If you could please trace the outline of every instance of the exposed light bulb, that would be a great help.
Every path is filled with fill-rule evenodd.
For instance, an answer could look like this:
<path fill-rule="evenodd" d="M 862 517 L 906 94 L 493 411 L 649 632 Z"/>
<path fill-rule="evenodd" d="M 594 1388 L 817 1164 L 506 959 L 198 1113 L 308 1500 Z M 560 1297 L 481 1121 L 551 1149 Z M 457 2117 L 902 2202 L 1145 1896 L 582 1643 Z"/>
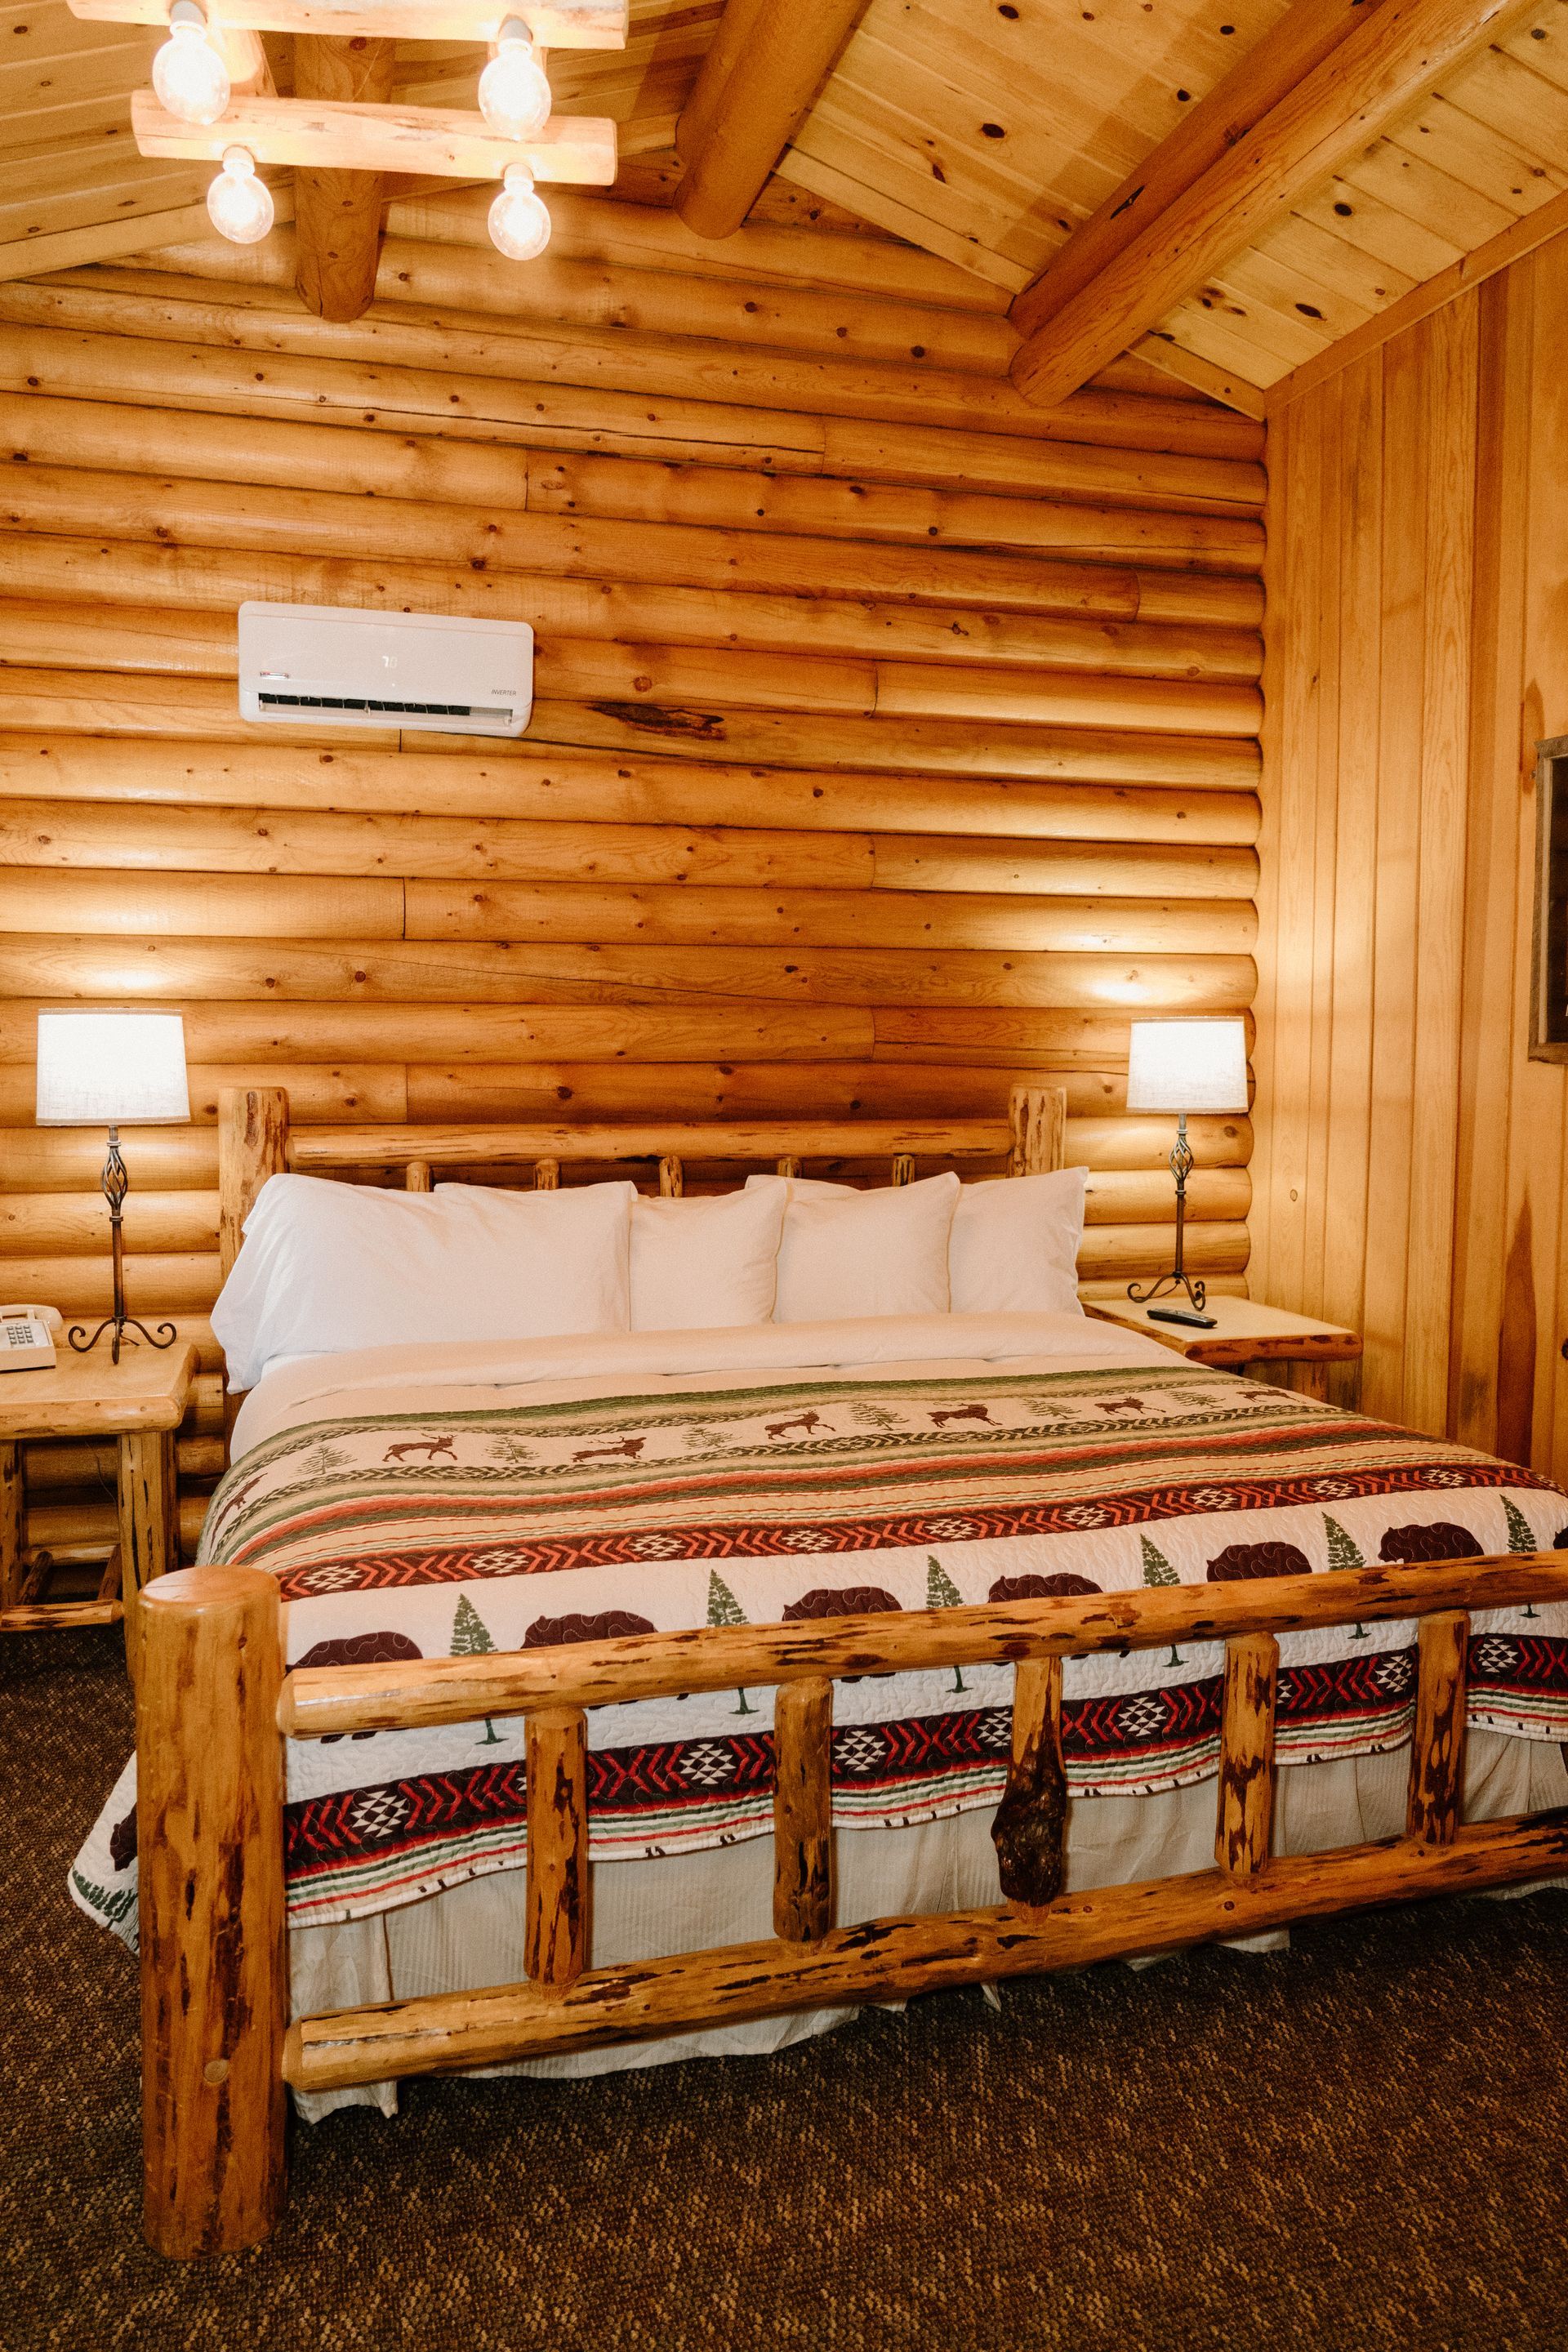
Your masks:
<path fill-rule="evenodd" d="M 170 12 L 170 38 L 158 49 L 153 63 L 153 86 L 161 103 L 168 112 L 192 123 L 209 124 L 218 120 L 229 106 L 231 84 L 224 61 L 207 39 L 205 20 L 195 0 L 174 0 Z"/>
<path fill-rule="evenodd" d="M 548 120 L 552 101 L 550 83 L 527 24 L 518 16 L 509 16 L 500 26 L 496 54 L 484 69 L 479 84 L 479 107 L 490 128 L 502 135 L 522 140 L 538 132 Z"/>
<path fill-rule="evenodd" d="M 547 207 L 534 191 L 533 176 L 527 164 L 516 163 L 507 167 L 501 190 L 492 204 L 488 219 L 491 240 L 503 255 L 519 261 L 533 259 L 542 253 L 550 239 L 552 222 Z"/>
<path fill-rule="evenodd" d="M 274 203 L 269 189 L 256 174 L 255 160 L 245 147 L 236 145 L 225 150 L 221 171 L 209 186 L 206 204 L 209 216 L 219 234 L 237 244 L 248 245 L 265 238 L 274 223 Z"/>

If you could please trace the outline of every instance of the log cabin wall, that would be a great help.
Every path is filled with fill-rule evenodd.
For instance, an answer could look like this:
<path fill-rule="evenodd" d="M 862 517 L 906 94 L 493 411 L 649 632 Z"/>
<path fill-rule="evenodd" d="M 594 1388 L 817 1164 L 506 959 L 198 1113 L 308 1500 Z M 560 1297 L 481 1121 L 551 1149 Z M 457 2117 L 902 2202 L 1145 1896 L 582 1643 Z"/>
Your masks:
<path fill-rule="evenodd" d="M 1364 1329 L 1367 1409 L 1562 1474 L 1568 1470 L 1568 1370 L 1559 1355 L 1568 1249 L 1563 1217 L 1565 1069 L 1527 1058 L 1538 740 L 1567 730 L 1568 238 L 1560 237 L 1337 374 L 1270 418 L 1270 715 L 1266 738 L 1253 1289 Z"/>
<path fill-rule="evenodd" d="M 1262 430 L 1139 366 L 1045 416 L 1005 383 L 1013 336 L 995 289 L 891 239 L 772 220 L 706 247 L 665 211 L 555 194 L 552 256 L 522 271 L 499 265 L 469 199 L 395 207 L 373 316 L 338 328 L 303 311 L 286 230 L 252 254 L 205 245 L 0 288 L 0 411 L 10 460 L 0 561 L 0 1221 L 5 1293 L 99 1314 L 109 1286 L 98 1135 L 31 1129 L 35 1013 L 39 1002 L 176 1004 L 186 1016 L 194 1124 L 128 1136 L 131 1306 L 177 1317 L 215 1359 L 205 1318 L 217 1287 L 215 1105 L 226 1083 L 286 1083 L 298 1121 L 994 1114 L 1021 1071 L 1058 1077 L 1069 1090 L 1068 1154 L 1092 1166 L 1085 1276 L 1117 1283 L 1163 1264 L 1172 1239 L 1167 1124 L 1124 1115 L 1127 1021 L 1134 1012 L 1238 1012 L 1254 993 Z M 244 728 L 236 718 L 235 607 L 246 596 L 528 619 L 538 631 L 536 716 L 521 741 Z M 1247 1266 L 1250 1128 L 1229 1119 L 1196 1121 L 1189 1262 L 1237 1287 Z M 35 1541 L 106 1538 L 59 1448 L 30 1462 Z M 183 1449 L 188 1540 L 218 1457 L 216 1383 Z"/>

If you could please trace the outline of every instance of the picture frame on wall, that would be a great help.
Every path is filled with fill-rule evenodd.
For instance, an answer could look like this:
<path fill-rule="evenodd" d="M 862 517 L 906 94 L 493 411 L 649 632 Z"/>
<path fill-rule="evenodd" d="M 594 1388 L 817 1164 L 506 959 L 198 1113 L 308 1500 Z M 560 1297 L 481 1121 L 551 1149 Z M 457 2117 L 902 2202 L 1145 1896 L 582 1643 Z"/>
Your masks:
<path fill-rule="evenodd" d="M 1529 1057 L 1541 1061 L 1568 1062 L 1568 735 L 1542 740 L 1537 745 L 1537 845 Z"/>

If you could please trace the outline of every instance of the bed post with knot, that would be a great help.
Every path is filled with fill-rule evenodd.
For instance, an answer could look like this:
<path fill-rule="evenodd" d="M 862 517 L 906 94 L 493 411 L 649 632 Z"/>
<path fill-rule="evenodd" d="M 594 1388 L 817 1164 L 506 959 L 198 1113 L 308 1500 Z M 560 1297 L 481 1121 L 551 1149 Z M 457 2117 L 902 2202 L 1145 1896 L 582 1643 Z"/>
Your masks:
<path fill-rule="evenodd" d="M 223 1088 L 219 1095 L 219 1253 L 221 1276 L 226 1280 L 239 1253 L 244 1223 L 261 1188 L 270 1175 L 287 1171 L 289 1120 L 288 1091 L 279 1087 Z"/>
<path fill-rule="evenodd" d="M 280 2218 L 286 2189 L 283 2046 L 289 2014 L 283 1839 L 283 1749 L 277 1719 L 284 1671 L 279 1594 L 275 1578 L 258 1570 L 208 1566 L 156 1578 L 142 1593 L 141 1668 L 137 1684 L 138 1837 L 145 2237 L 155 2250 L 176 2260 L 245 2249 L 265 2240 Z"/>
<path fill-rule="evenodd" d="M 1009 1901 L 1032 1908 L 1048 1906 L 1061 1890 L 1065 1869 L 1068 1792 L 1060 1744 L 1062 1661 L 1053 1658 L 1021 1658 L 1016 1668 L 1012 1754 L 1007 1780 L 992 1828 L 1002 1890 Z M 1009 1173 L 1015 1177 L 1052 1172 L 1065 1165 L 1066 1090 L 1019 1084 L 1011 1088 L 1009 1108 L 1012 1139 Z"/>
<path fill-rule="evenodd" d="M 1065 1089 L 1018 1084 L 1010 1090 L 1009 1112 L 1012 1138 L 1009 1174 L 1017 1176 L 1053 1172 L 1065 1165 L 1067 1098 Z"/>
<path fill-rule="evenodd" d="M 221 1279 L 226 1282 L 240 1252 L 244 1224 L 261 1188 L 271 1174 L 287 1172 L 289 1126 L 289 1099 L 286 1088 L 223 1088 L 218 1097 L 219 1177 L 219 1256 Z M 238 1405 L 237 1395 L 225 1384 L 225 1462 Z"/>

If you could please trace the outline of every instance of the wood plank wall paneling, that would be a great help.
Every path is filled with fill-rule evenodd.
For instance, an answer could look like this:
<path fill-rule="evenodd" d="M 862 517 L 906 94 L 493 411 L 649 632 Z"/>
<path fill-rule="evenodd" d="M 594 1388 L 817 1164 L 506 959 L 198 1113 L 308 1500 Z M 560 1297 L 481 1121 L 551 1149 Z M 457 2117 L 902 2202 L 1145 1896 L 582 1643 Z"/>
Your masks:
<path fill-rule="evenodd" d="M 1257 1294 L 1353 1324 L 1366 1334 L 1363 1400 L 1371 1412 L 1568 1475 L 1568 1244 L 1561 1212 L 1567 1098 L 1563 1067 L 1527 1057 L 1538 740 L 1568 730 L 1562 583 L 1568 574 L 1568 519 L 1560 492 L 1568 458 L 1568 239 L 1561 237 L 1291 404 L 1270 423 L 1268 719 L 1265 730 L 1253 1282 Z"/>
<path fill-rule="evenodd" d="M 503 282 L 487 248 L 389 245 L 377 309 L 351 329 L 316 320 L 246 257 L 203 247 L 0 288 L 0 443 L 7 458 L 0 543 L 0 1254 L 7 1292 L 98 1313 L 108 1285 L 96 1138 L 30 1126 L 35 1015 L 39 1003 L 169 1003 L 186 1013 L 194 1123 L 129 1137 L 128 1280 L 135 1311 L 175 1313 L 203 1341 L 217 1275 L 213 1121 L 222 1084 L 286 1082 L 300 1121 L 994 1114 L 1021 1069 L 1060 1077 L 1070 1092 L 1069 1147 L 1092 1166 L 1085 1276 L 1118 1284 L 1164 1261 L 1173 1211 L 1164 1126 L 1124 1114 L 1127 1019 L 1142 1010 L 1246 1011 L 1254 994 L 1262 548 L 1261 431 L 1201 400 L 1094 389 L 1058 413 L 1024 412 L 1005 383 L 1007 341 L 970 310 L 863 293 L 864 238 L 811 236 L 816 278 L 746 286 L 742 236 L 729 285 L 610 253 L 620 329 L 479 316 Z M 523 741 L 242 728 L 235 713 L 235 607 L 245 596 L 522 617 L 539 632 L 538 706 Z M 1197 1120 L 1189 1257 L 1219 1283 L 1245 1285 L 1250 1125 Z M 58 1449 L 35 1460 L 35 1539 L 87 1544 L 102 1498 L 69 1491 Z M 558 288 L 589 316 L 604 278 L 562 263 Z"/>

